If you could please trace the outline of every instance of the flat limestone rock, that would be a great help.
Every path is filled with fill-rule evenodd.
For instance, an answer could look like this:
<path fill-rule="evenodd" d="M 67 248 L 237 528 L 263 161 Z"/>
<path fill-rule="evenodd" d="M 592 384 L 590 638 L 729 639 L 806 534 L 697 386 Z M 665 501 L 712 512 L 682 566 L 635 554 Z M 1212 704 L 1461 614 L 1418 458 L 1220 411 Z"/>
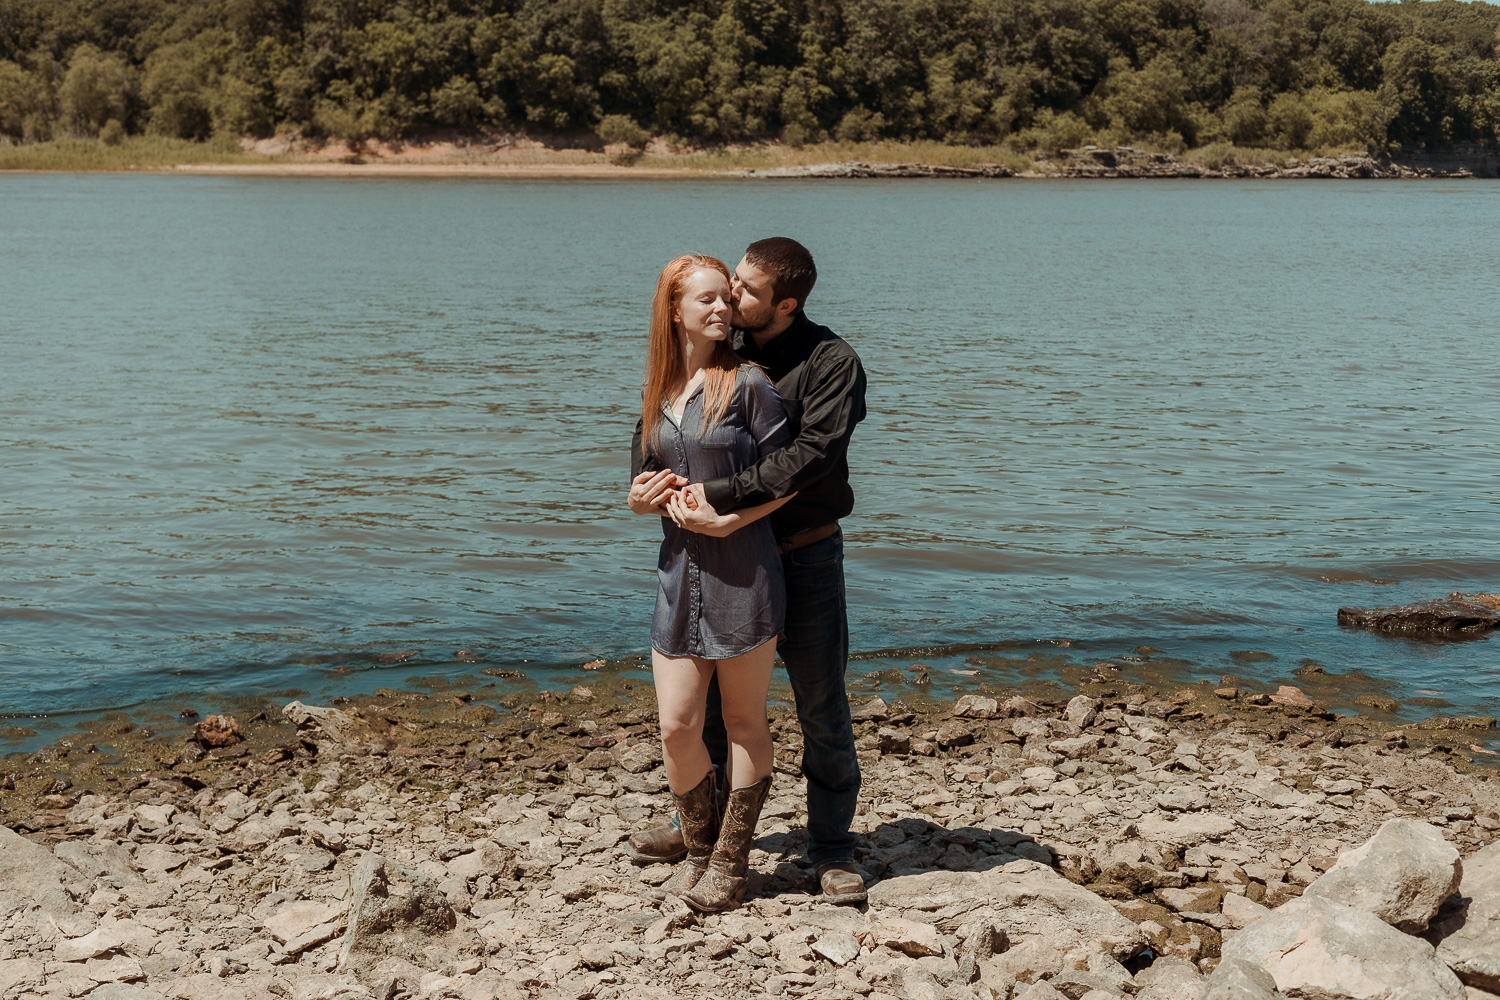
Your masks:
<path fill-rule="evenodd" d="M 1272 912 L 1269 908 L 1246 897 L 1231 893 L 1225 895 L 1222 903 L 1221 912 L 1226 917 L 1229 928 L 1242 929 Z"/>
<path fill-rule="evenodd" d="M 102 955 L 123 945 L 124 941 L 107 928 L 97 928 L 89 933 L 80 937 L 61 941 L 55 945 L 54 956 L 58 961 L 69 962 L 82 961 Z"/>
<path fill-rule="evenodd" d="M 1285 996 L 1277 990 L 1275 980 L 1259 966 L 1246 961 L 1230 959 L 1221 961 L 1207 980 L 1207 992 L 1204 1000 L 1284 1000 Z"/>
<path fill-rule="evenodd" d="M 1500 842 L 1495 842 L 1474 854 L 1465 862 L 1462 880 L 1456 897 L 1445 904 L 1429 927 L 1428 939 L 1437 942 L 1437 956 L 1452 968 L 1466 985 L 1493 993 L 1500 993 Z"/>
<path fill-rule="evenodd" d="M 1423 932 L 1445 899 L 1458 888 L 1464 870 L 1457 849 L 1447 842 L 1438 828 L 1420 821 L 1400 818 L 1386 821 L 1368 842 L 1342 854 L 1334 866 L 1305 889 L 1305 896 L 1320 896 L 1373 914 L 1399 930 L 1413 934 Z"/>
<path fill-rule="evenodd" d="M 964 695 L 956 701 L 951 711 L 952 716 L 982 719 L 990 719 L 995 717 L 1000 711 L 999 703 L 996 699 L 979 695 Z"/>
<path fill-rule="evenodd" d="M 1464 636 L 1484 633 L 1500 627 L 1500 594 L 1464 594 L 1455 591 L 1445 599 L 1420 602 L 1407 605 L 1368 609 L 1338 608 L 1337 618 L 1340 625 L 1396 633 L 1441 636 Z"/>
<path fill-rule="evenodd" d="M 1151 965 L 1136 975 L 1135 982 L 1141 988 L 1137 996 L 1143 1000 L 1200 1000 L 1206 991 L 1205 979 L 1192 961 L 1176 956 L 1165 955 L 1156 959 Z"/>
<path fill-rule="evenodd" d="M 102 876 L 114 876 L 126 882 L 138 882 L 142 880 L 137 873 L 137 867 L 130 853 L 116 843 L 97 844 L 71 840 L 57 844 L 53 851 L 55 857 L 68 863 L 89 878 L 98 878 Z"/>
<path fill-rule="evenodd" d="M 1133 956 L 1146 946 L 1145 934 L 1099 896 L 1068 881 L 1049 868 L 1036 862 L 1016 861 L 1002 867 L 978 872 L 932 871 L 885 880 L 870 888 L 869 903 L 872 909 L 882 907 L 933 913 L 939 928 L 949 931 L 976 919 L 989 918 L 1012 942 L 1036 936 L 1064 949 L 1083 947 L 1122 958 Z"/>
<path fill-rule="evenodd" d="M 1141 819 L 1137 825 L 1140 837 L 1146 840 L 1188 847 L 1223 838 L 1235 830 L 1234 820 L 1212 813 L 1198 813 L 1171 818 L 1155 816 L 1148 816 Z"/>
<path fill-rule="evenodd" d="M 1240 961 L 1259 967 L 1272 977 L 1278 990 L 1289 997 L 1323 1000 L 1465 1000 L 1464 988 L 1455 974 L 1438 959 L 1430 943 L 1404 934 L 1373 915 L 1320 897 L 1304 897 L 1292 900 L 1233 937 L 1223 948 L 1223 961 Z"/>
<path fill-rule="evenodd" d="M 163 994 L 155 990 L 137 985 L 126 983 L 107 983 L 100 986 L 88 994 L 89 1000 L 166 1000 Z"/>
<path fill-rule="evenodd" d="M 86 881 L 78 870 L 53 856 L 47 849 L 23 837 L 6 827 L 0 825 L 0 894 L 12 894 L 33 902 L 49 915 L 55 917 L 72 916 L 80 911 L 69 891 L 70 887 L 81 892 L 86 889 Z"/>
<path fill-rule="evenodd" d="M 18 991 L 41 985 L 45 979 L 45 968 L 42 962 L 27 957 L 5 960 L 0 960 L 0 995 L 8 995 L 13 990 Z"/>
<path fill-rule="evenodd" d="M 265 928 L 280 942 L 284 944 L 305 934 L 317 926 L 336 920 L 343 912 L 342 906 L 312 901 L 298 901 L 283 907 L 264 921 Z"/>

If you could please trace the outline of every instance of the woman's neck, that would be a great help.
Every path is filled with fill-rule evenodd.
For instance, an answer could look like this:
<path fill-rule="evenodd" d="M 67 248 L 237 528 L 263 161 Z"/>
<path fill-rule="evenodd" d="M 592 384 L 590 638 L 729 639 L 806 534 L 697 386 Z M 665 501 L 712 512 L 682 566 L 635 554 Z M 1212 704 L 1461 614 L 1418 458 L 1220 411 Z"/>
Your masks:
<path fill-rule="evenodd" d="M 712 359 L 716 350 L 717 341 L 689 334 L 683 334 L 681 341 L 685 365 L 684 369 L 686 381 L 690 383 L 700 375 Z"/>

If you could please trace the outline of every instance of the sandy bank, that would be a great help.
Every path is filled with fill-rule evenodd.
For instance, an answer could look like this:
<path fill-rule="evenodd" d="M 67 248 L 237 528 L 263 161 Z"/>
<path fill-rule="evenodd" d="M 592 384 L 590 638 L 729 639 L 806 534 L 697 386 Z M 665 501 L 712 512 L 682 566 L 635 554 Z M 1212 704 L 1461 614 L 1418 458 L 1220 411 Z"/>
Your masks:
<path fill-rule="evenodd" d="M 371 161 L 366 163 L 273 161 L 258 163 L 206 164 L 181 165 L 171 168 L 171 173 L 240 176 L 326 177 L 362 177 L 540 179 L 570 179 L 589 180 L 612 179 L 668 179 L 699 176 L 713 176 L 713 172 L 692 168 L 625 167 L 607 163 L 591 164 L 565 163 L 452 163 L 412 161 Z"/>

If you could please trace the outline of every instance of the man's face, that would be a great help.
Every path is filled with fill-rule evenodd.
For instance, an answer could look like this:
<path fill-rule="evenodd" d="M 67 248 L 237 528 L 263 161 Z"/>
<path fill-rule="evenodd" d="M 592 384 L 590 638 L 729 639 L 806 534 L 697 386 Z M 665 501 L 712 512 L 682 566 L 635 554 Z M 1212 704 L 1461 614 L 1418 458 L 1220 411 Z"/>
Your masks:
<path fill-rule="evenodd" d="M 734 306 L 732 320 L 733 326 L 751 334 L 764 330 L 775 320 L 776 312 L 773 296 L 773 282 L 769 274 L 742 258 L 734 270 L 732 290 Z"/>

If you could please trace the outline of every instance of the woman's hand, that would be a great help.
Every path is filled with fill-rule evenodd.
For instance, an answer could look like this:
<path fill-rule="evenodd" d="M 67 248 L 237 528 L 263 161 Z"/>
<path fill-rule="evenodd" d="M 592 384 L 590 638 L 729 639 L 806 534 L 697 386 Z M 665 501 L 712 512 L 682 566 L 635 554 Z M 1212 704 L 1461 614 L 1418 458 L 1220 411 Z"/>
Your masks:
<path fill-rule="evenodd" d="M 720 516 L 704 497 L 700 483 L 675 491 L 666 504 L 665 512 L 678 526 L 697 533 L 715 537 L 723 537 L 733 532 L 739 526 L 739 519 L 733 514 Z"/>
<path fill-rule="evenodd" d="M 677 491 L 688 483 L 687 479 L 677 475 L 668 468 L 655 472 L 643 472 L 632 480 L 628 496 L 628 502 L 632 511 L 637 514 L 656 514 L 660 516 L 668 516 L 665 507 L 668 500 L 677 495 Z"/>
<path fill-rule="evenodd" d="M 693 484 L 674 491 L 665 506 L 665 512 L 678 526 L 697 533 L 715 537 L 725 537 L 767 516 L 794 498 L 796 493 L 769 503 L 721 515 L 708 502 L 702 484 Z"/>

